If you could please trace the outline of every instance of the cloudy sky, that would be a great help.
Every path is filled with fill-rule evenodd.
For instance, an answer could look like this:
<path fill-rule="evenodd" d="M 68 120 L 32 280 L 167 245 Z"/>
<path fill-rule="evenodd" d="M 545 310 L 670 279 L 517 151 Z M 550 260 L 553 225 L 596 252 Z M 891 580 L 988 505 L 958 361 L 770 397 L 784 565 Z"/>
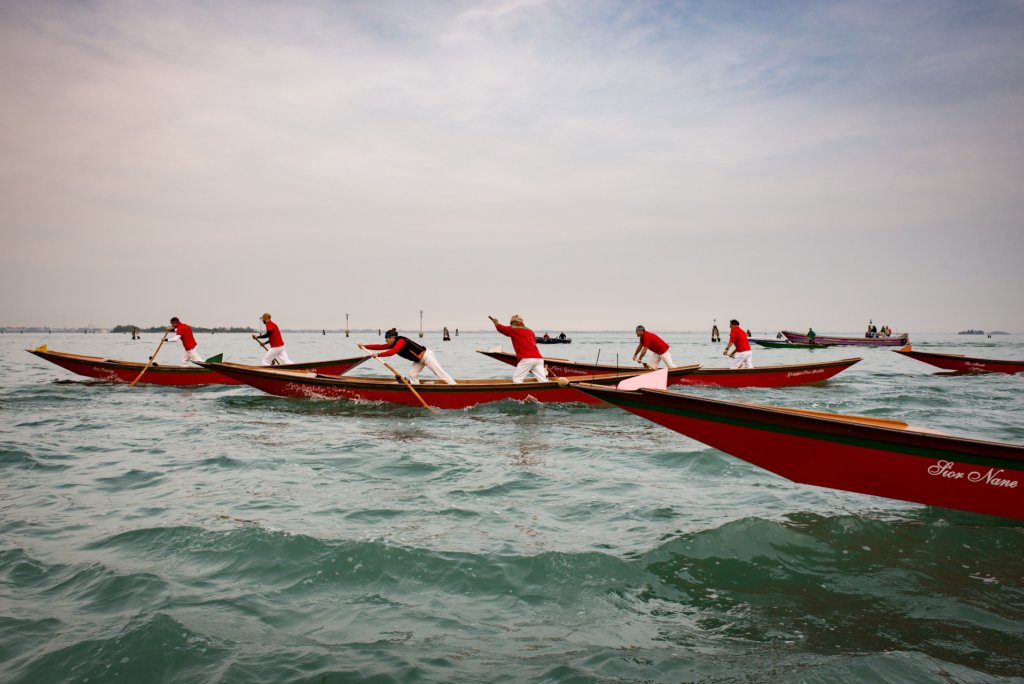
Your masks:
<path fill-rule="evenodd" d="M 861 331 L 869 318 L 901 330 L 942 332 L 974 327 L 1024 332 L 1024 2 L 999 2 L 646 2 L 639 0 L 352 1 L 328 0 L 261 1 L 14 0 L 0 3 L 0 325 L 158 325 L 174 314 L 195 325 L 254 325 L 266 310 L 286 328 L 344 326 L 417 328 L 421 309 L 427 327 L 487 328 L 487 316 L 519 313 L 536 329 L 704 330 L 733 316 L 756 330 L 814 326 L 819 331 Z"/>

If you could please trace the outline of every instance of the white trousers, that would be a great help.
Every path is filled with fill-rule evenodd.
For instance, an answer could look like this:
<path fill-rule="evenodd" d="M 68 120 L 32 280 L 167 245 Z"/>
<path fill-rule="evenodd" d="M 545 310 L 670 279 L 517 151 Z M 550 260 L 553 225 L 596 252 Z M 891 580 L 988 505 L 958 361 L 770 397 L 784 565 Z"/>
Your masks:
<path fill-rule="evenodd" d="M 520 359 L 517 365 L 512 379 L 514 383 L 522 383 L 528 376 L 531 372 L 539 381 L 547 381 L 548 375 L 544 365 L 544 358 L 527 358 L 525 359 Z"/>
<path fill-rule="evenodd" d="M 665 353 L 660 355 L 653 352 L 650 353 L 649 361 L 645 363 L 654 369 L 659 368 L 659 364 L 663 362 L 665 363 L 666 368 L 672 368 L 674 366 L 669 349 Z"/>
<path fill-rule="evenodd" d="M 433 372 L 435 376 L 449 384 L 456 384 L 456 382 L 438 363 L 432 350 L 427 349 L 424 353 L 419 362 L 413 363 L 408 374 L 408 378 L 411 384 L 419 384 L 419 377 L 424 367 L 428 368 Z"/>
<path fill-rule="evenodd" d="M 278 360 L 279 364 L 290 364 L 295 363 L 287 356 L 286 347 L 283 345 L 279 347 L 271 347 L 262 358 L 262 366 L 270 366 L 274 360 Z"/>
<path fill-rule="evenodd" d="M 743 368 L 753 368 L 752 357 L 752 351 L 747 351 L 743 352 L 735 352 L 733 359 L 732 369 Z"/>
<path fill-rule="evenodd" d="M 190 350 L 185 351 L 182 357 L 181 361 L 181 365 L 187 365 L 191 361 L 198 362 L 202 362 L 204 359 L 198 354 L 198 346 Z"/>

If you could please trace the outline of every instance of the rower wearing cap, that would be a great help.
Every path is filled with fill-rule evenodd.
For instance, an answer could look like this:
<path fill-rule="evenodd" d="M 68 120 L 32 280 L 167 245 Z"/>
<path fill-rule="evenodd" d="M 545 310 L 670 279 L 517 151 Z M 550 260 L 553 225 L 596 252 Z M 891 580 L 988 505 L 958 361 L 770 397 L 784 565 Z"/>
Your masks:
<path fill-rule="evenodd" d="M 288 357 L 280 330 L 278 325 L 272 321 L 270 313 L 263 313 L 261 319 L 267 330 L 261 335 L 251 335 L 255 340 L 268 339 L 270 348 L 262 358 L 261 363 L 265 366 L 272 365 L 275 360 L 280 364 L 291 364 L 294 362 Z"/>
<path fill-rule="evenodd" d="M 193 335 L 191 327 L 182 321 L 177 317 L 170 318 L 170 326 L 166 331 L 176 333 L 171 337 L 167 338 L 167 342 L 172 342 L 181 341 L 184 349 L 184 354 L 181 361 L 182 365 L 186 364 L 190 361 L 199 362 L 203 361 L 197 350 L 198 345 Z"/>
<path fill-rule="evenodd" d="M 516 383 L 522 383 L 531 372 L 540 381 L 547 381 L 548 377 L 543 358 L 537 347 L 535 333 L 527 327 L 519 314 L 514 314 L 511 318 L 508 326 L 499 323 L 495 317 L 489 316 L 497 331 L 506 336 L 510 337 L 516 355 L 519 360 L 512 380 Z"/>
<path fill-rule="evenodd" d="M 358 343 L 359 348 L 372 351 L 373 357 L 383 357 L 397 355 L 412 362 L 408 375 L 409 383 L 414 384 L 419 384 L 419 377 L 424 367 L 428 368 L 440 379 L 449 384 L 456 384 L 455 380 L 440 366 L 432 350 L 404 336 L 398 334 L 396 328 L 392 328 L 385 332 L 385 344 L 368 344 Z"/>

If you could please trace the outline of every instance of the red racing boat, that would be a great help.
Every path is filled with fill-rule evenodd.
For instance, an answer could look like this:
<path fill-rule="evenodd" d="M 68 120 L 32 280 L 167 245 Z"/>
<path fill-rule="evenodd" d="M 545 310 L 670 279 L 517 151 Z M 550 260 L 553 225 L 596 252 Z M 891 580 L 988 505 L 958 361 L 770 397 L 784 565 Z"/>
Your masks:
<path fill-rule="evenodd" d="M 420 401 L 404 383 L 392 378 L 354 377 L 284 371 L 269 368 L 207 362 L 199 365 L 273 395 L 292 398 L 311 398 L 377 401 L 420 406 Z M 425 381 L 413 386 L 426 404 L 433 408 L 460 409 L 483 403 L 505 400 L 548 402 L 576 402 L 599 404 L 599 400 L 576 390 L 574 385 L 564 379 L 541 382 L 529 377 L 524 383 L 514 383 L 509 379 L 479 379 L 457 380 L 457 384 L 451 385 L 438 380 Z M 596 383 L 616 383 L 624 377 L 634 377 L 640 374 L 639 370 L 630 374 L 583 376 L 586 380 Z M 698 365 L 672 369 L 680 374 L 695 371 Z"/>
<path fill-rule="evenodd" d="M 937 367 L 959 373 L 984 373 L 995 372 L 1011 374 L 1024 372 L 1024 361 L 997 360 L 968 357 L 963 355 L 915 351 L 909 346 L 893 352 L 895 352 Z"/>
<path fill-rule="evenodd" d="M 1014 519 L 1024 519 L 1024 446 L 975 440 L 909 427 L 904 422 L 704 399 L 661 389 L 622 390 L 591 384 L 577 384 L 579 390 L 795 482 Z"/>
<path fill-rule="evenodd" d="M 690 373 L 668 377 L 668 385 L 710 385 L 732 387 L 784 387 L 821 382 L 827 380 L 860 361 L 859 356 L 830 362 L 767 366 L 748 369 L 700 368 Z M 644 370 L 636 367 L 622 367 L 612 365 L 583 363 L 557 358 L 545 358 L 545 366 L 556 375 L 573 378 L 593 374 L 618 374 L 631 375 Z M 494 350 L 476 350 L 481 354 L 514 366 L 519 362 L 513 353 Z"/>
<path fill-rule="evenodd" d="M 45 346 L 26 351 L 77 374 L 97 379 L 118 382 L 133 382 L 145 367 L 146 363 L 101 358 L 47 350 Z M 235 380 L 199 366 L 164 365 L 153 363 L 138 382 L 163 385 L 240 384 Z M 340 375 L 363 363 L 370 356 L 362 356 L 353 358 L 274 366 L 274 368 L 302 371 L 327 373 Z"/>

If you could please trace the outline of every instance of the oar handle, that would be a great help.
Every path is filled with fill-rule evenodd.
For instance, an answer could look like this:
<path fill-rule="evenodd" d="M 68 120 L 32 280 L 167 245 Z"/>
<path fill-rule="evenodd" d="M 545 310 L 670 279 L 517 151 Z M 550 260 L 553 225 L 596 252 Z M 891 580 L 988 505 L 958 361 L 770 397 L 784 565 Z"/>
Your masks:
<path fill-rule="evenodd" d="M 157 347 L 146 365 L 138 375 L 132 382 L 130 386 L 133 387 L 137 384 L 143 375 L 149 368 L 155 360 L 164 342 L 165 342 L 170 331 L 166 330 Z"/>

